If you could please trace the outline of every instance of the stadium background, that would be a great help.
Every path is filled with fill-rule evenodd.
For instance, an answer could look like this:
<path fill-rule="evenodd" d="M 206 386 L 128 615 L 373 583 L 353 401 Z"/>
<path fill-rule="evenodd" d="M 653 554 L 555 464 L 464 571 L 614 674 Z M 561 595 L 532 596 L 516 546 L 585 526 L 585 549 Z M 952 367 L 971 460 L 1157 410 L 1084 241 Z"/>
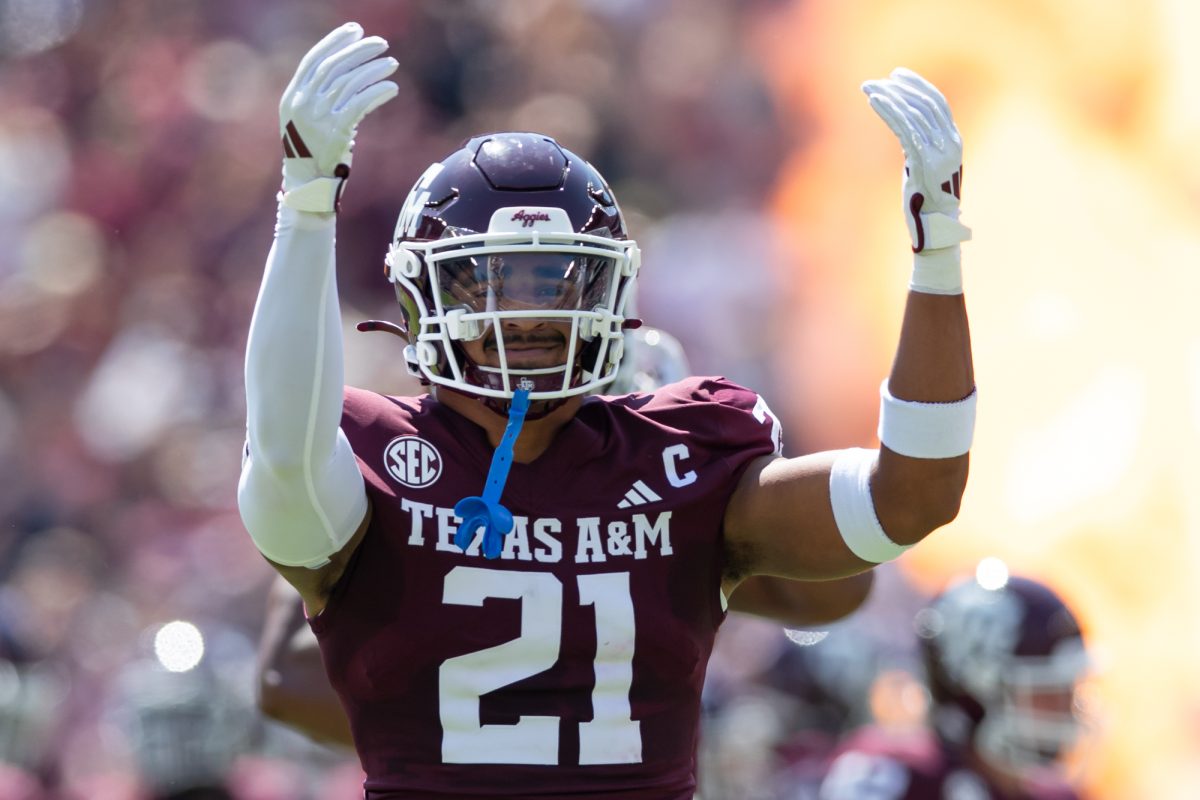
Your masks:
<path fill-rule="evenodd" d="M 1182 0 L 1124 4 L 1061 0 L 856 0 L 674 0 L 407 2 L 260 0 L 2 0 L 0 21 L 0 648 L 20 670 L 0 669 L 3 758 L 54 779 L 64 796 L 108 800 L 136 797 L 139 749 L 156 739 L 134 711 L 200 686 L 229 692 L 227 714 L 192 724 L 219 726 L 239 798 L 353 796 L 354 764 L 247 716 L 255 640 L 271 575 L 242 530 L 233 503 L 243 424 L 241 351 L 273 220 L 279 161 L 275 103 L 298 58 L 325 31 L 350 18 L 391 40 L 401 95 L 363 125 L 338 240 L 350 381 L 395 393 L 408 387 L 393 340 L 352 333 L 353 322 L 393 311 L 380 262 L 401 199 L 421 169 L 476 131 L 519 128 L 547 131 L 595 162 L 613 183 L 646 253 L 641 315 L 682 338 L 697 371 L 723 373 L 761 390 L 784 421 L 788 452 L 872 442 L 878 381 L 887 371 L 909 265 L 899 202 L 900 151 L 857 88 L 901 63 L 929 76 L 948 95 L 966 144 L 965 217 L 976 238 L 963 248 L 981 397 L 973 473 L 960 518 L 886 572 L 885 590 L 924 595 L 988 555 L 1053 584 L 1077 607 L 1099 656 L 1093 695 L 1100 720 L 1086 785 L 1104 800 L 1195 798 L 1200 791 L 1200 586 L 1200 502 L 1193 456 L 1200 431 L 1200 341 L 1192 306 L 1200 292 L 1200 52 L 1188 44 L 1200 13 Z M 777 629 L 733 626 L 713 667 L 721 681 L 745 679 L 745 655 L 781 638 Z M 193 633 L 204 635 L 204 656 L 173 685 L 149 665 L 155 650 L 187 666 L 200 656 Z M 15 797 L 23 777 L 12 768 L 0 788 Z"/>

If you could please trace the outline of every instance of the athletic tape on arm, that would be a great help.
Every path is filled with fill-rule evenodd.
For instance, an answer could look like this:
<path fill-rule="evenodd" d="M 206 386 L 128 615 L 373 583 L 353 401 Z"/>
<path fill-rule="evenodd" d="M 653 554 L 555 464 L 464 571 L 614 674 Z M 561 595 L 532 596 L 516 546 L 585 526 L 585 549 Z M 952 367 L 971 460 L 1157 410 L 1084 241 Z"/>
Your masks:
<path fill-rule="evenodd" d="M 939 249 L 927 249 L 914 254 L 912 275 L 908 286 L 914 292 L 939 295 L 963 295 L 963 283 L 961 263 L 961 247 L 957 244 Z"/>
<path fill-rule="evenodd" d="M 877 459 L 877 451 L 859 448 L 853 448 L 840 451 L 834 462 L 830 476 L 830 496 L 834 517 L 839 531 L 848 548 L 860 559 L 874 563 L 880 563 L 894 559 L 912 546 L 894 543 L 885 533 L 876 514 L 870 490 L 870 476 Z"/>

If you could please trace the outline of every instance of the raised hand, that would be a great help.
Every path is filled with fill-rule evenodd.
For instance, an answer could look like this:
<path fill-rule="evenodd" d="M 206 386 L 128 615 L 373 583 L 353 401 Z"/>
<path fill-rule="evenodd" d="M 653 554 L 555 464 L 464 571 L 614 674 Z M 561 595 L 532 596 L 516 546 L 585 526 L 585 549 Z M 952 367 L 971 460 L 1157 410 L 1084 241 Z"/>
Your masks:
<path fill-rule="evenodd" d="M 344 184 L 349 175 L 356 128 L 364 117 L 397 94 L 397 84 L 386 79 L 399 65 L 393 57 L 380 57 L 389 44 L 378 36 L 364 38 L 361 26 L 351 21 L 328 34 L 304 56 L 280 100 L 280 130 L 284 154 L 283 175 L 283 204 L 303 211 L 332 212 L 337 210 Z"/>
<path fill-rule="evenodd" d="M 962 141 L 945 98 L 939 90 L 915 72 L 904 68 L 896 68 L 887 79 L 865 81 L 862 86 L 871 106 L 899 139 L 905 156 L 905 177 L 903 187 L 905 214 L 914 253 L 951 247 L 970 238 L 970 230 L 958 222 L 962 175 Z"/>

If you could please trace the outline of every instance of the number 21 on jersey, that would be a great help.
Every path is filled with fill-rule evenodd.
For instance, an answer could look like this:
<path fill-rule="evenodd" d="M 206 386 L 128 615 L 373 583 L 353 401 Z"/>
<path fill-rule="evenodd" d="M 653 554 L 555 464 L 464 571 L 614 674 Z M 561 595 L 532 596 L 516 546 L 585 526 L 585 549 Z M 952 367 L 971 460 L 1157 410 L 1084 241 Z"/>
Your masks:
<path fill-rule="evenodd" d="M 444 582 L 443 603 L 480 607 L 487 598 L 520 599 L 521 628 L 519 637 L 498 645 L 445 660 L 439 671 L 440 718 L 443 730 L 442 757 L 443 763 L 473 763 L 551 765 L 558 764 L 559 717 L 523 715 L 515 725 L 485 725 L 480 722 L 480 696 L 551 668 L 558 660 L 562 633 L 563 593 L 561 581 L 551 573 L 510 571 L 462 566 L 451 569 Z M 579 765 L 640 763 L 642 748 L 640 725 L 631 719 L 630 693 L 635 635 L 634 613 L 627 572 L 577 575 L 580 604 L 595 606 L 597 649 L 594 665 L 595 681 L 592 696 L 593 719 L 579 724 Z"/>

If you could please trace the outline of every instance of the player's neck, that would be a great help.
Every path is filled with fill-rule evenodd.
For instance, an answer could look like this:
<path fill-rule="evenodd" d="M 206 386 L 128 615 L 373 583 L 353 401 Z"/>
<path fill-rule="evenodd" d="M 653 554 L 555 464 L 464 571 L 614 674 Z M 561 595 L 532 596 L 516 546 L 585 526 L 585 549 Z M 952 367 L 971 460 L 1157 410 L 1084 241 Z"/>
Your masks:
<path fill-rule="evenodd" d="M 539 457 L 550 445 L 556 435 L 574 416 L 582 402 L 582 396 L 575 396 L 567 399 L 550 413 L 535 419 L 526 419 L 514 447 L 514 461 L 518 463 L 529 463 Z M 477 425 L 484 430 L 493 448 L 499 445 L 507 424 L 507 417 L 488 408 L 475 397 L 451 390 L 439 390 L 435 395 L 437 400 Z"/>

